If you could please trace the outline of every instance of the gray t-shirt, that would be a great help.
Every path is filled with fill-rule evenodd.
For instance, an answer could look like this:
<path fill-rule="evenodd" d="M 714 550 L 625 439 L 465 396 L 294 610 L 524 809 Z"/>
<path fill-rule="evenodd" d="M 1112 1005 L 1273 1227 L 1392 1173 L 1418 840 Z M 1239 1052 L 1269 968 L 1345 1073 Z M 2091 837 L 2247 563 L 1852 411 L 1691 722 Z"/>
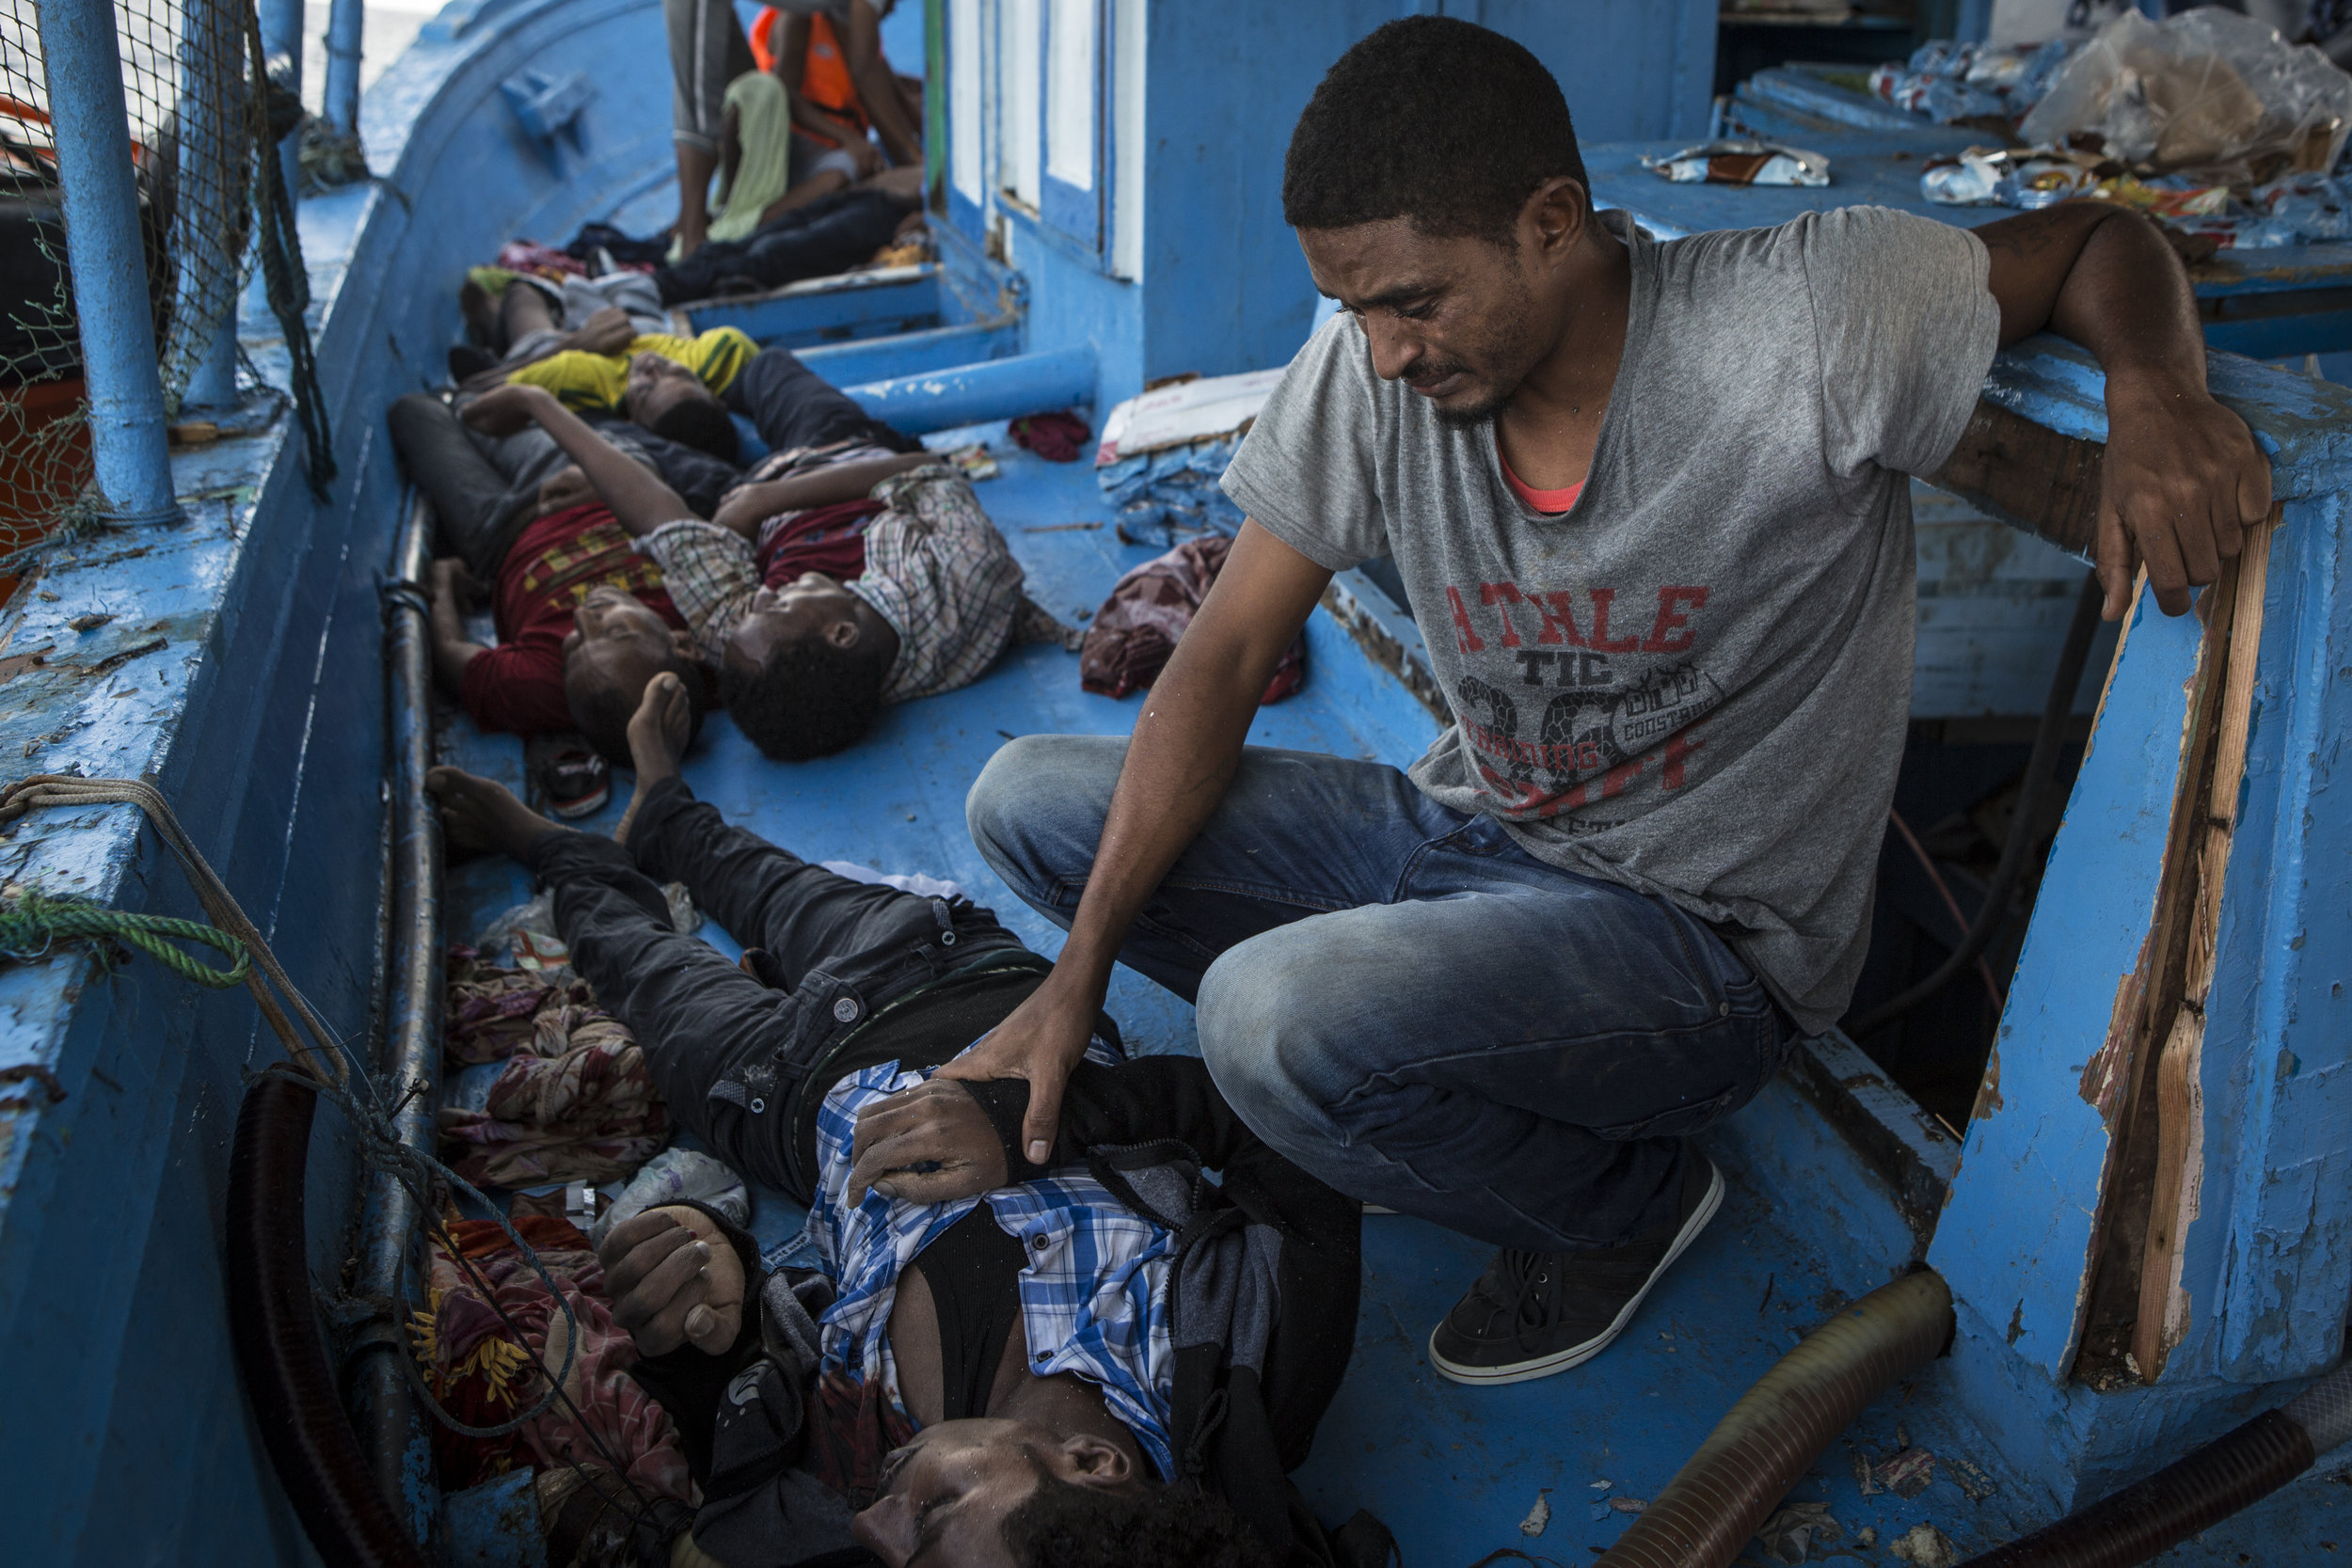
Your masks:
<path fill-rule="evenodd" d="M 1840 1017 L 1864 958 L 1877 857 L 1904 738 L 1915 635 L 1915 563 L 1906 475 L 1938 468 L 1962 435 L 1998 342 L 1984 245 L 1963 229 L 1879 208 L 1812 214 L 1774 230 L 1711 232 L 1661 245 L 1612 212 L 1600 220 L 1630 248 L 1631 297 L 1623 358 L 1582 495 L 1557 517 L 1529 509 L 1504 483 L 1492 425 L 1447 426 L 1417 393 L 1375 375 L 1360 325 L 1344 313 L 1323 327 L 1295 359 L 1224 476 L 1224 489 L 1259 525 L 1334 571 L 1391 553 L 1455 721 L 1410 769 L 1414 784 L 1445 806 L 1495 816 L 1536 857 L 1667 898 L 1717 926 L 1808 1033 Z"/>

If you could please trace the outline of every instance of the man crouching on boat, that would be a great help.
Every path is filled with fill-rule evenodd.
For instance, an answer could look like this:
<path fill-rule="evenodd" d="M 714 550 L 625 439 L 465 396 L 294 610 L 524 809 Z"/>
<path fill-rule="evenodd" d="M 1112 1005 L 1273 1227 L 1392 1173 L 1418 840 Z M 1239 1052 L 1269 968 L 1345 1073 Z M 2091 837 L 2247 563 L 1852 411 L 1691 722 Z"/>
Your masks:
<path fill-rule="evenodd" d="M 633 1371 L 675 1418 L 706 1500 L 692 1528 L 697 1545 L 732 1568 L 797 1562 L 847 1544 L 827 1529 L 847 1515 L 815 1482 L 849 1497 L 855 1539 L 892 1568 L 926 1563 L 1210 1568 L 1333 1561 L 1325 1537 L 1288 1482 L 1344 1371 L 1357 1325 L 1359 1209 L 1254 1138 L 1190 1057 L 1120 1058 L 1116 1027 L 1098 1016 L 1048 1147 L 1033 1161 L 1017 1148 L 1026 1085 L 951 1083 L 931 1076 L 1037 988 L 1049 967 L 977 906 L 843 879 L 724 822 L 676 774 L 688 720 L 684 689 L 662 676 L 629 726 L 638 786 L 617 842 L 557 827 L 494 783 L 440 768 L 429 779 L 454 835 L 510 852 L 552 890 L 555 923 L 600 1003 L 632 1028 L 674 1115 L 738 1169 L 806 1203 L 818 1273 L 767 1273 L 750 1238 L 703 1208 L 661 1207 L 615 1227 L 601 1249 L 616 1315 L 644 1354 Z M 748 948 L 740 968 L 672 927 L 660 884 L 675 879 Z"/>
<path fill-rule="evenodd" d="M 694 515 L 662 482 L 622 454 L 544 388 L 511 384 L 475 399 L 462 416 L 475 429 L 501 436 L 533 420 L 573 457 L 644 554 L 662 566 L 665 585 L 718 673 L 722 702 L 752 742 L 774 760 L 803 760 L 840 752 L 863 736 L 883 705 L 955 689 L 980 676 L 1012 641 L 1048 639 L 1060 631 L 1024 594 L 1024 574 L 959 469 L 928 452 L 894 453 L 857 440 L 774 454 L 752 482 L 728 495 L 710 522 Z M 804 563 L 835 564 L 839 577 Z"/>
<path fill-rule="evenodd" d="M 1200 1046 L 1220 1088 L 1259 1135 L 1340 1191 L 1462 1230 L 1502 1250 L 1430 1335 L 1431 1364 L 1457 1382 L 1497 1384 L 1563 1371 L 1602 1351 L 1720 1207 L 1724 1180 L 1688 1139 L 1755 1096 L 1802 1035 L 1825 1031 L 1844 1013 L 1866 953 L 1876 863 L 1906 733 L 1915 616 L 1909 475 L 1935 472 L 1962 437 L 1996 347 L 2047 328 L 2087 346 L 2104 365 L 2108 413 L 2098 558 L 2111 619 L 2131 606 L 2136 554 L 2165 612 L 2180 614 L 2270 506 L 2268 468 L 2243 423 L 2208 396 L 2197 310 L 2184 272 L 2149 221 L 2106 203 L 2067 204 L 1966 229 L 1868 207 L 1661 243 L 1594 203 L 1561 89 L 1526 49 L 1466 22 L 1420 16 L 1380 27 L 1336 63 L 1303 113 L 1287 153 L 1282 198 L 1319 290 L 1345 307 L 1293 360 L 1222 482 L 1250 519 L 1137 721 L 1132 740 L 1037 736 L 1001 750 L 968 801 L 975 839 L 1012 888 L 1072 933 L 1050 980 L 947 1077 L 1025 1078 L 1042 1139 L 1116 958 L 1196 1001 Z M 1411 768 L 1243 746 L 1268 674 L 1337 570 L 1391 554 L 1454 721 Z"/>

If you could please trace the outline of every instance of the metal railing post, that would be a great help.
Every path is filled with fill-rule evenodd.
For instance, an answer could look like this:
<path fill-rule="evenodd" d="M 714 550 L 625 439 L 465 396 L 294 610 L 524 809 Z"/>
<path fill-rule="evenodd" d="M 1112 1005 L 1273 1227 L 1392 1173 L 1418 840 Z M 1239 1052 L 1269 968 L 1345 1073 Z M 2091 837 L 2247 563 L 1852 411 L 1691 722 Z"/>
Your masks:
<path fill-rule="evenodd" d="M 304 0 L 258 0 L 260 27 L 265 59 L 273 64 L 282 55 L 289 63 L 284 78 L 286 87 L 299 95 L 304 59 Z M 280 156 L 289 200 L 298 200 L 300 192 L 299 132 L 288 135 L 280 145 Z"/>
<path fill-rule="evenodd" d="M 363 23 L 363 0 L 332 0 L 326 40 L 326 60 L 323 102 L 323 117 L 337 133 L 356 135 L 358 106 Z"/>
<path fill-rule="evenodd" d="M 172 486 L 160 378 L 113 5 L 78 0 L 39 0 L 38 24 L 45 63 L 76 312 L 83 354 L 96 477 L 111 518 L 125 522 L 162 522 L 180 515 Z"/>

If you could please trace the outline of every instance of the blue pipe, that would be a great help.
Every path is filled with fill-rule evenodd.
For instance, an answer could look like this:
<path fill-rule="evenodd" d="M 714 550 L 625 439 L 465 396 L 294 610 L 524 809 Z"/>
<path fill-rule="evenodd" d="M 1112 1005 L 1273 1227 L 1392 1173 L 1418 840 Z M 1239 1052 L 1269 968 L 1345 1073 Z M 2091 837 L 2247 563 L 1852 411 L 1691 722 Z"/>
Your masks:
<path fill-rule="evenodd" d="M 39 0 L 38 16 L 56 142 L 76 315 L 81 337 L 97 483 L 110 518 L 128 523 L 165 522 L 180 517 L 172 485 L 154 331 L 151 311 L 113 5 L 78 0 Z"/>
<path fill-rule="evenodd" d="M 322 116 L 334 130 L 347 135 L 356 133 L 358 107 L 363 21 L 363 0 L 332 0 L 326 43 L 326 58 Z"/>
<path fill-rule="evenodd" d="M 1092 349 L 1082 347 L 1027 354 L 936 372 L 905 376 L 842 388 L 871 416 L 907 434 L 914 435 L 1053 410 L 1093 401 L 1096 362 Z"/>
<path fill-rule="evenodd" d="M 299 95 L 304 59 L 303 40 L 305 18 L 303 0 L 258 0 L 260 27 L 265 60 L 275 75 L 281 56 L 287 64 L 281 78 L 288 88 Z M 279 150 L 289 198 L 298 198 L 300 188 L 299 166 L 299 135 L 295 133 L 285 137 Z"/>
<path fill-rule="evenodd" d="M 803 364 L 834 385 L 862 385 L 967 366 L 1009 355 L 1019 348 L 1018 316 L 1009 313 L 988 320 L 794 350 Z"/>
<path fill-rule="evenodd" d="M 180 211 L 198 214 L 197 222 L 180 221 L 178 310 L 184 314 L 209 304 L 221 311 L 184 386 L 181 408 L 215 410 L 236 404 L 238 277 L 245 227 L 236 221 L 235 207 L 245 199 L 244 182 L 222 154 L 234 127 L 241 127 L 246 104 L 246 40 L 235 8 L 216 3 L 186 11 L 181 46 L 180 116 L 182 138 Z M 178 356 L 188 351 L 185 339 L 175 335 L 172 370 L 179 371 Z"/>

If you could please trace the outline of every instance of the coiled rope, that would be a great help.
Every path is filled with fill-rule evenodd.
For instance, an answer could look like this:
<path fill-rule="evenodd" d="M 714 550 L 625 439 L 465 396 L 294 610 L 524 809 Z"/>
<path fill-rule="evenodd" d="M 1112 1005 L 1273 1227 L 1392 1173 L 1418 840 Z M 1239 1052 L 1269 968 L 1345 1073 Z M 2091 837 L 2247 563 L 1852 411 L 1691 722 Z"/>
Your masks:
<path fill-rule="evenodd" d="M 29 890 L 0 905 L 0 955 L 30 962 L 46 957 L 57 943 L 81 939 L 119 941 L 145 952 L 183 978 L 212 989 L 226 989 L 240 985 L 250 972 L 251 958 L 241 941 L 210 926 L 188 920 L 113 910 L 84 900 L 52 898 Z M 214 968 L 171 943 L 172 939 L 211 946 L 233 961 L 228 969 Z M 110 953 L 103 944 L 97 951 L 101 967 L 111 969 Z"/>
<path fill-rule="evenodd" d="M 315 1088 L 342 1113 L 355 1132 L 361 1162 L 400 1180 L 427 1216 L 437 1212 L 433 1189 L 438 1182 L 489 1212 L 553 1298 L 566 1327 L 561 1365 L 551 1369 L 496 1301 L 496 1292 L 453 1244 L 450 1246 L 547 1384 L 540 1397 L 515 1418 L 489 1427 L 474 1427 L 452 1414 L 427 1386 L 405 1346 L 395 1351 L 431 1417 L 462 1434 L 478 1437 L 511 1433 L 562 1402 L 612 1470 L 612 1478 L 638 1506 L 631 1518 L 642 1516 L 651 1504 L 626 1477 L 626 1467 L 580 1412 L 567 1388 L 581 1339 L 575 1309 L 533 1248 L 501 1210 L 434 1156 L 405 1145 L 393 1123 L 396 1112 L 335 1033 L 325 1025 L 151 782 L 35 774 L 0 790 L 0 830 L 37 809 L 136 804 L 183 867 L 212 925 L 139 915 L 27 895 L 0 913 L 0 952 L 20 929 L 6 923 L 22 913 L 28 942 L 34 915 L 54 916 L 62 911 L 107 917 L 105 935 L 119 935 L 202 985 L 246 984 L 293 1062 L 262 1068 L 261 1076 L 283 1076 Z M 159 940 L 166 935 L 207 942 L 238 959 L 234 973 L 211 970 Z M 616 1501 L 578 1461 L 566 1461 L 609 1502 Z M 270 984 L 286 997 L 285 1007 L 270 993 Z"/>
<path fill-rule="evenodd" d="M 12 824 L 36 808 L 82 808 L 120 804 L 138 805 L 186 873 L 210 925 L 177 933 L 204 942 L 218 935 L 232 942 L 244 956 L 243 967 L 228 983 L 244 983 L 289 1056 L 315 1081 L 347 1089 L 354 1068 L 338 1036 L 326 1026 L 278 963 L 262 937 L 191 840 L 158 790 L 146 781 L 45 774 L 30 776 L 0 790 L 0 828 Z M 174 957 L 161 959 L 179 971 L 183 963 L 215 975 L 183 953 L 165 947 Z M 104 911 L 121 920 L 124 911 Z"/>

